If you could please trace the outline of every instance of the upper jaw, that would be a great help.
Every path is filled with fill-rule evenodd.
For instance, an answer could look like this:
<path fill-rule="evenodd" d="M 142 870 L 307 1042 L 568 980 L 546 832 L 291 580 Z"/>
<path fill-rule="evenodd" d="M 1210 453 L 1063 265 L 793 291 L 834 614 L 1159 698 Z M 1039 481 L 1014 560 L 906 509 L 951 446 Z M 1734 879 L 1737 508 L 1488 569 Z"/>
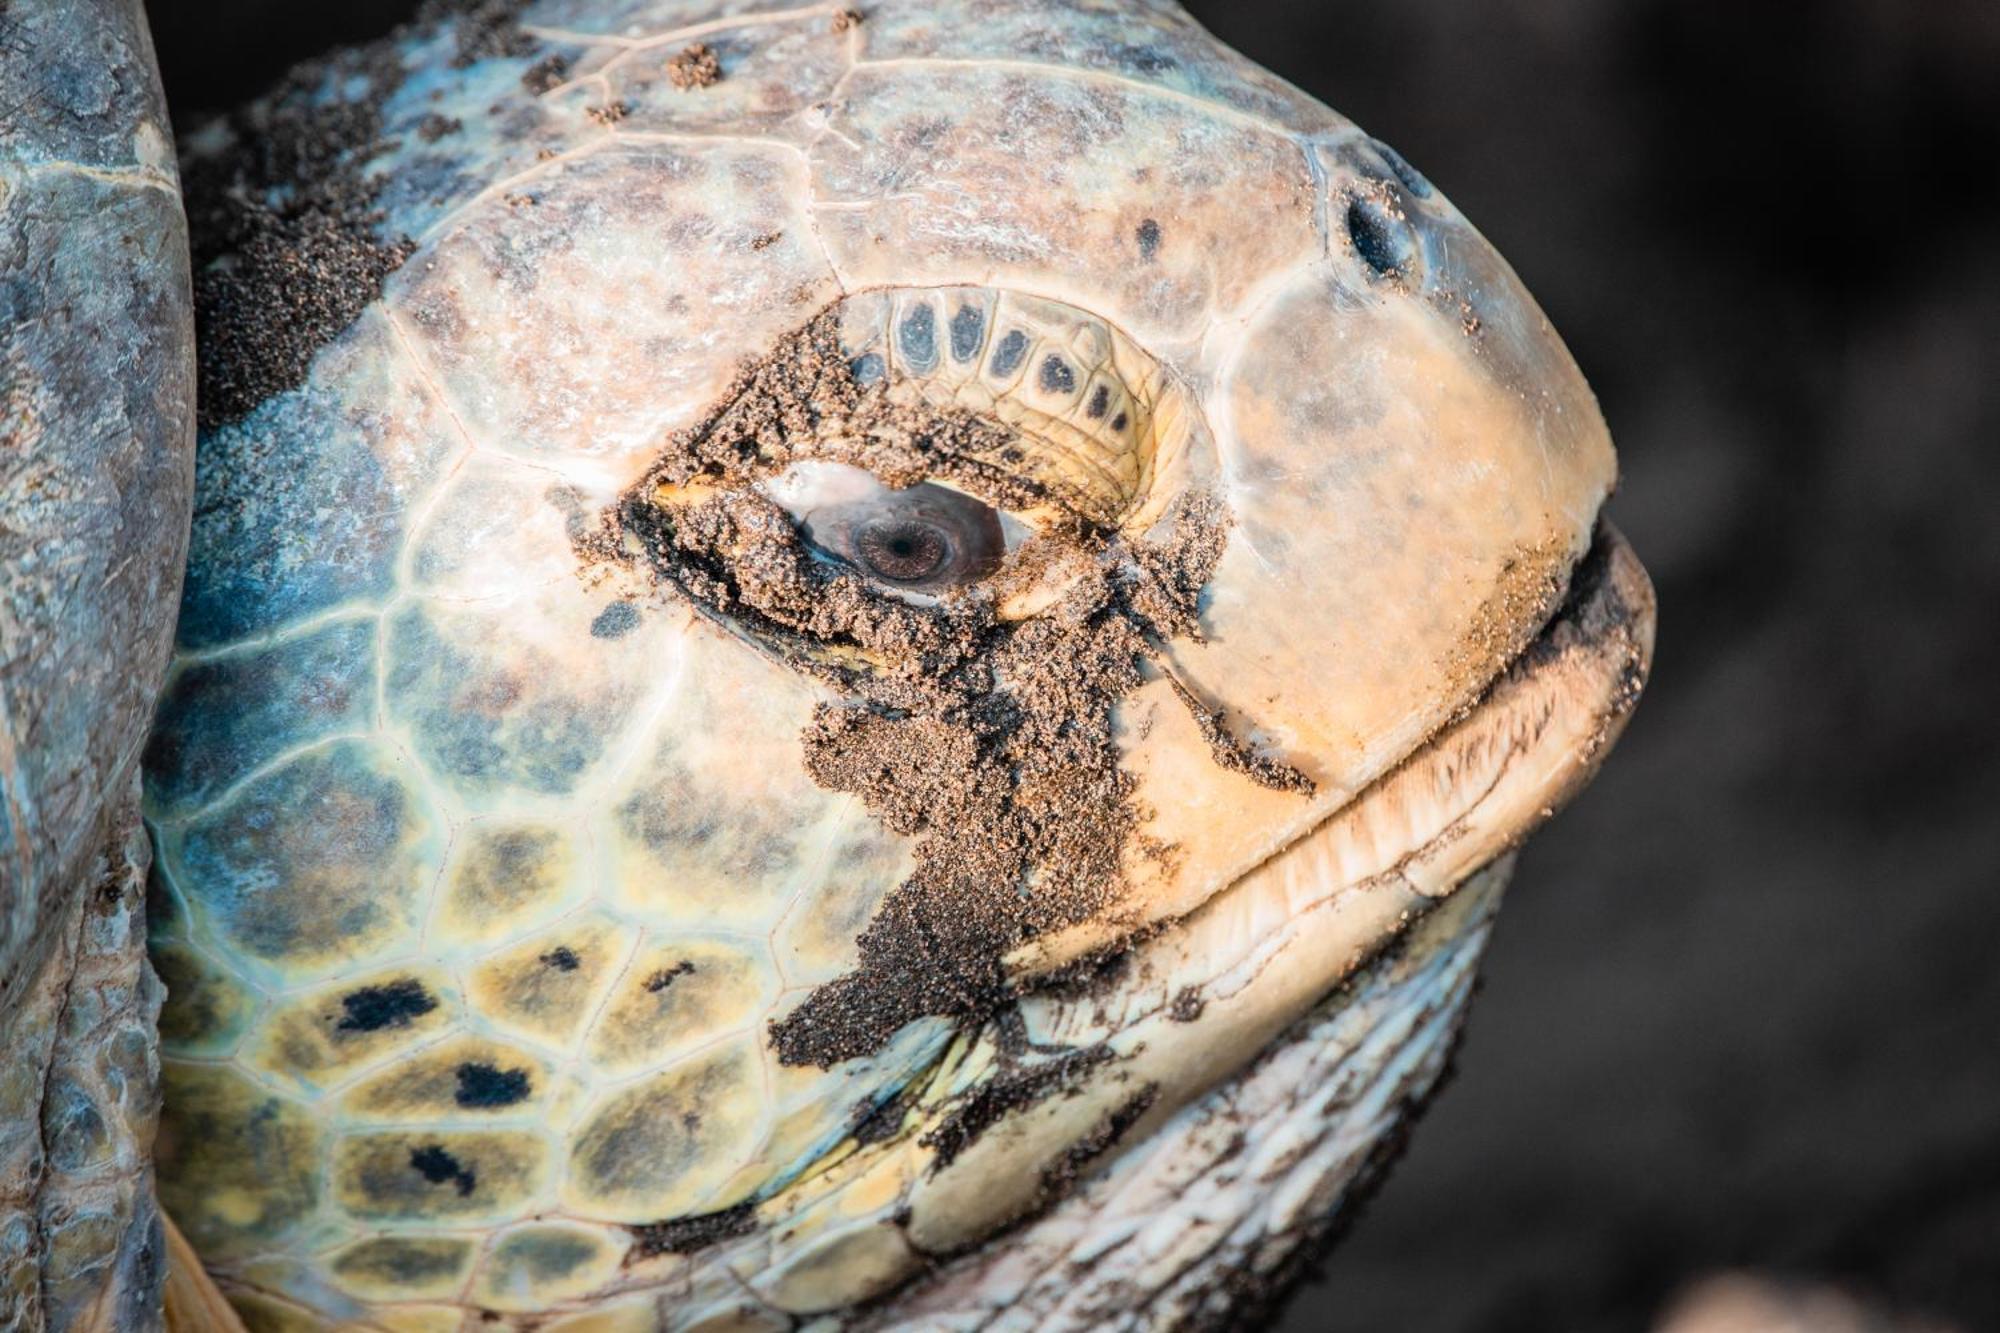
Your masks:
<path fill-rule="evenodd" d="M 1304 835 L 1255 865 L 1191 912 L 1143 935 L 1127 950 L 1114 979 L 1087 991 L 1034 986 L 1057 958 L 1036 942 L 1011 960 L 1027 993 L 1020 1006 L 1027 1050 L 1104 1050 L 1110 1054 L 1060 1096 L 1019 1109 L 918 1184 L 911 1197 L 909 1238 L 930 1252 L 954 1250 L 1034 1207 L 1045 1163 L 1055 1161 L 1145 1090 L 1145 1107 L 1124 1133 L 1135 1143 L 1208 1089 L 1238 1073 L 1283 1031 L 1483 869 L 1504 857 L 1588 781 L 1623 727 L 1644 685 L 1653 647 L 1654 600 L 1644 569 L 1616 529 L 1603 525 L 1573 574 L 1568 598 L 1539 634 L 1475 704 L 1372 785 Z"/>

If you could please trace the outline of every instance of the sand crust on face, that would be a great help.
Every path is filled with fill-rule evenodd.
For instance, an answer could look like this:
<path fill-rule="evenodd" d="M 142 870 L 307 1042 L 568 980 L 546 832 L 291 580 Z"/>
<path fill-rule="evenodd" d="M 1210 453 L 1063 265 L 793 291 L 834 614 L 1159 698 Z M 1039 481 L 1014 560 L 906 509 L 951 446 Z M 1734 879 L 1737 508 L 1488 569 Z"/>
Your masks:
<path fill-rule="evenodd" d="M 706 420 L 669 443 L 655 468 L 586 542 L 592 558 L 618 557 L 839 694 L 841 702 L 820 705 L 801 739 L 806 770 L 821 787 L 856 795 L 890 830 L 917 838 L 916 865 L 859 937 L 860 966 L 817 990 L 770 1031 L 783 1062 L 827 1066 L 876 1050 L 907 1023 L 930 1014 L 982 1020 L 1012 998 L 1002 959 L 1024 942 L 1101 914 L 1123 895 L 1121 863 L 1140 820 L 1115 738 L 1113 711 L 1170 639 L 1197 634 L 1196 600 L 1224 546 L 1227 518 L 1219 503 L 1198 492 L 1182 497 L 1166 522 L 1142 537 L 1074 518 L 1033 536 L 1015 561 L 1031 569 L 1066 558 L 1076 574 L 1055 604 L 1024 620 L 1003 618 L 993 589 L 975 587 L 927 606 L 896 599 L 854 573 L 814 558 L 784 510 L 749 487 L 802 458 L 829 459 L 864 467 L 894 487 L 936 476 L 1004 508 L 1048 507 L 1056 497 L 1008 466 L 1020 443 L 1013 430 L 964 410 L 930 408 L 894 398 L 886 383 L 861 386 L 839 348 L 833 311 L 797 331 L 745 373 Z M 1217 749 L 1254 768 L 1236 744 Z"/>

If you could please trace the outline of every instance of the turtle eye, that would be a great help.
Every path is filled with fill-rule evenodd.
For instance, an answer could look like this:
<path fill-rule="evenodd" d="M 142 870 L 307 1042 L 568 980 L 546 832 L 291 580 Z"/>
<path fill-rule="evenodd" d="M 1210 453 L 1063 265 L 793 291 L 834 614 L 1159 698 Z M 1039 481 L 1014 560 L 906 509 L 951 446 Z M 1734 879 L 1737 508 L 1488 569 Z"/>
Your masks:
<path fill-rule="evenodd" d="M 953 533 L 941 525 L 910 516 L 883 516 L 869 519 L 854 532 L 854 559 L 876 577 L 899 584 L 915 584 L 934 579 L 949 570 L 960 554 Z"/>
<path fill-rule="evenodd" d="M 1006 557 L 1008 542 L 999 513 L 971 496 L 929 482 L 892 490 L 862 470 L 835 464 L 799 464 L 768 485 L 769 494 L 792 515 L 806 541 L 822 556 L 844 563 L 870 579 L 898 591 L 935 595 L 986 578 L 997 570 Z"/>
<path fill-rule="evenodd" d="M 1005 554 L 1005 540 L 998 516 L 991 508 L 968 496 L 927 482 L 901 491 L 885 491 L 881 496 L 813 512 L 803 525 L 807 540 L 820 550 L 850 564 L 869 577 L 903 590 L 934 593 L 987 577 L 998 568 Z"/>

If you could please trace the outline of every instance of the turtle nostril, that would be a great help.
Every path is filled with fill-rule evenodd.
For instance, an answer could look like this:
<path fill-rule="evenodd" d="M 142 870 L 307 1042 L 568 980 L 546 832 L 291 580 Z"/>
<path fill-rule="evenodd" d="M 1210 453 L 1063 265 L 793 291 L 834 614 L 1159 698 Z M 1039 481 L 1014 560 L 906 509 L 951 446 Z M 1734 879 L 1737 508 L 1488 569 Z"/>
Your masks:
<path fill-rule="evenodd" d="M 1349 202 L 1346 214 L 1346 227 L 1355 252 L 1369 269 L 1379 276 L 1401 276 L 1414 257 L 1415 245 L 1404 224 L 1372 200 L 1357 196 Z"/>

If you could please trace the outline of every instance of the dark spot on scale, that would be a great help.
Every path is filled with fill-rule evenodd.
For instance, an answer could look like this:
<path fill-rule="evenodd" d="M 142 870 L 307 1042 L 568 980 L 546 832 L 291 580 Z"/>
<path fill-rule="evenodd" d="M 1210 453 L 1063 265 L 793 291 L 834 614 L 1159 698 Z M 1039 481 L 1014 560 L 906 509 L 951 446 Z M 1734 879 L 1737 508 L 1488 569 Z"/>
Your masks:
<path fill-rule="evenodd" d="M 970 362 L 979 350 L 984 326 L 984 316 L 981 310 L 971 305 L 963 305 L 955 312 L 950 325 L 949 334 L 952 356 L 955 361 L 962 363 Z"/>
<path fill-rule="evenodd" d="M 545 965 L 566 972 L 577 970 L 580 961 L 575 952 L 567 946 L 559 946 L 539 956 L 539 961 Z"/>
<path fill-rule="evenodd" d="M 476 1177 L 473 1171 L 462 1166 L 456 1158 L 441 1145 L 433 1144 L 411 1150 L 410 1165 L 430 1184 L 454 1183 L 461 1198 L 470 1196 L 476 1184 Z"/>
<path fill-rule="evenodd" d="M 1169 1008 L 1169 1016 L 1172 1021 L 1184 1023 L 1197 1021 L 1205 1010 L 1207 1001 L 1199 986 L 1190 985 L 1182 988 L 1175 996 Z"/>
<path fill-rule="evenodd" d="M 1039 383 L 1043 391 L 1053 394 L 1069 394 L 1075 391 L 1075 374 L 1069 364 L 1059 355 L 1051 354 L 1040 364 Z"/>
<path fill-rule="evenodd" d="M 490 1064 L 470 1062 L 458 1065 L 455 1101 L 461 1107 L 477 1109 L 497 1108 L 517 1104 L 530 1094 L 530 1080 L 528 1071 L 522 1069 L 504 1070 Z"/>
<path fill-rule="evenodd" d="M 1020 366 L 1025 359 L 1029 348 L 1028 338 L 1022 330 L 1011 330 L 1002 337 L 995 349 L 989 368 L 994 375 L 1000 377 L 1011 376 Z"/>
<path fill-rule="evenodd" d="M 1356 197 L 1350 201 L 1346 214 L 1346 227 L 1355 251 L 1364 264 L 1378 276 L 1400 275 L 1413 254 L 1413 244 L 1404 226 L 1377 204 L 1366 198 Z"/>
<path fill-rule="evenodd" d="M 1113 430 L 1120 432 L 1124 431 L 1129 423 L 1129 419 L 1126 413 L 1121 411 L 1112 420 L 1111 425 Z"/>
<path fill-rule="evenodd" d="M 886 373 L 886 367 L 883 357 L 876 353 L 867 353 L 851 362 L 851 369 L 857 384 L 865 386 L 882 380 Z"/>
<path fill-rule="evenodd" d="M 937 356 L 935 313 L 927 303 L 915 307 L 906 315 L 899 329 L 898 344 L 904 359 L 919 370 L 927 370 L 935 365 Z"/>
<path fill-rule="evenodd" d="M 659 993 L 669 988 L 677 977 L 693 973 L 695 969 L 693 964 L 686 960 L 681 960 L 669 968 L 659 969 L 645 980 L 645 989 L 650 993 Z"/>
<path fill-rule="evenodd" d="M 1161 240 L 1161 227 L 1155 219 L 1147 218 L 1139 224 L 1136 235 L 1140 256 L 1145 261 L 1152 261 L 1158 253 Z"/>
<path fill-rule="evenodd" d="M 1420 198 L 1429 199 L 1435 193 L 1433 184 L 1393 148 L 1377 139 L 1369 141 L 1380 157 L 1410 193 Z"/>
<path fill-rule="evenodd" d="M 1110 394 L 1109 387 L 1100 383 L 1093 393 L 1087 406 L 1087 415 L 1093 419 L 1102 419 L 1108 410 Z"/>
<path fill-rule="evenodd" d="M 639 617 L 637 609 L 632 603 L 622 601 L 609 604 L 593 620 L 589 630 L 593 637 L 601 639 L 616 639 L 628 633 L 638 625 Z"/>
<path fill-rule="evenodd" d="M 407 1027 L 412 1019 L 436 1008 L 436 1001 L 415 979 L 406 979 L 382 985 L 358 990 L 341 997 L 345 1014 L 336 1026 L 339 1031 L 373 1032 L 393 1027 Z"/>

